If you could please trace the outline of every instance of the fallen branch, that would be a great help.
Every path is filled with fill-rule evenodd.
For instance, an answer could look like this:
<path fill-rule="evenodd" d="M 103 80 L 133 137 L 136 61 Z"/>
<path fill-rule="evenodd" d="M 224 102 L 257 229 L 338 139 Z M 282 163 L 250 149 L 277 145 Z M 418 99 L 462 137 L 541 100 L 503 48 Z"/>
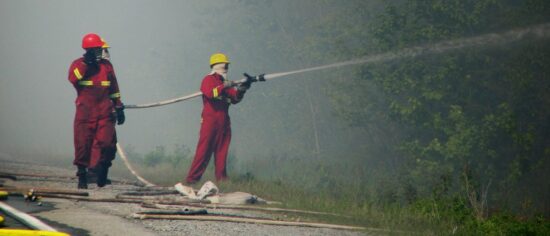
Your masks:
<path fill-rule="evenodd" d="M 0 175 L 4 175 L 16 177 L 17 176 L 31 177 L 42 178 L 53 178 L 70 179 L 76 179 L 76 177 L 74 176 L 53 175 L 38 174 L 28 173 L 20 173 L 6 172 L 2 172 Z"/>
<path fill-rule="evenodd" d="M 142 220 L 149 219 L 156 219 L 179 220 L 191 220 L 214 221 L 230 222 L 243 223 L 264 224 L 271 225 L 294 226 L 310 227 L 323 228 L 340 229 L 353 230 L 364 230 L 368 229 L 364 227 L 329 224 L 322 223 L 306 222 L 280 221 L 275 220 L 259 219 L 238 217 L 222 216 L 196 215 L 170 215 L 148 214 L 134 214 L 133 218 Z"/>
<path fill-rule="evenodd" d="M 134 191 L 140 192 L 157 191 L 161 191 L 165 190 L 167 191 L 171 190 L 175 190 L 175 188 L 171 186 L 170 187 L 166 186 L 146 186 L 139 188 Z"/>
<path fill-rule="evenodd" d="M 152 201 L 149 199 L 137 198 L 91 198 L 78 196 L 74 196 L 61 194 L 53 194 L 47 193 L 49 194 L 42 194 L 41 196 L 45 197 L 56 198 L 68 199 L 80 201 L 101 202 L 123 203 L 135 203 L 139 204 L 143 203 L 147 201 Z M 175 202 L 182 205 L 187 204 L 194 204 L 187 201 L 177 201 Z M 168 201 L 172 203 L 175 201 Z M 195 200 L 189 200 L 192 201 L 197 201 Z"/>
<path fill-rule="evenodd" d="M 176 209 L 163 210 L 151 211 L 145 211 L 134 213 L 136 214 L 140 214 L 140 215 L 144 214 L 161 215 L 199 215 L 220 216 L 224 216 L 240 218 L 258 219 L 275 220 L 280 220 L 279 218 L 275 219 L 272 217 L 268 217 L 250 216 L 239 214 L 229 214 L 225 212 L 219 211 L 221 212 L 216 212 L 208 211 L 204 208 L 200 209 L 192 209 L 185 207 L 186 208 Z"/>
<path fill-rule="evenodd" d="M 123 203 L 136 203 L 138 204 L 144 202 L 140 200 L 123 199 L 107 198 L 91 198 L 78 196 L 74 196 L 59 194 L 44 194 L 40 196 L 54 198 L 68 199 L 80 201 L 99 202 Z"/>
<path fill-rule="evenodd" d="M 181 196 L 163 197 L 143 196 L 139 197 L 135 196 L 123 196 L 117 195 L 116 198 L 118 199 L 135 200 L 139 200 L 143 202 L 153 202 L 162 204 L 173 205 L 198 204 L 196 205 L 205 204 L 210 204 L 210 201 L 206 200 L 194 199 L 185 198 Z"/>
<path fill-rule="evenodd" d="M 2 173 L 1 171 L 0 176 L 4 175 L 5 176 L 13 176 L 15 179 L 17 175 L 18 176 L 36 178 L 49 179 L 53 178 L 55 179 L 76 180 L 77 178 L 76 176 L 58 175 L 44 174 L 24 173 L 3 172 Z M 143 185 L 134 181 L 111 180 L 112 183 L 123 184 L 128 184 L 142 187 Z"/>
<path fill-rule="evenodd" d="M 74 200 L 79 201 L 99 202 L 122 203 L 141 204 L 141 206 L 146 208 L 167 209 L 181 209 L 181 206 L 186 206 L 202 208 L 219 209 L 235 209 L 248 210 L 269 211 L 292 212 L 304 213 L 317 214 L 333 214 L 331 213 L 313 212 L 289 209 L 265 208 L 258 208 L 238 206 L 227 206 L 208 204 L 203 204 L 197 203 L 205 200 L 193 200 L 191 199 L 183 201 L 147 201 L 150 199 L 134 198 L 93 198 L 78 196 L 74 196 L 63 194 L 47 193 L 43 193 L 39 195 L 46 198 L 57 198 Z"/>
<path fill-rule="evenodd" d="M 260 207 L 247 206 L 233 205 L 207 204 L 184 203 L 180 202 L 154 202 L 152 203 L 144 203 L 140 206 L 147 208 L 166 209 L 180 209 L 182 205 L 193 207 L 202 207 L 210 209 L 224 209 L 243 210 L 247 210 L 269 212 L 299 213 L 305 214 L 324 215 L 340 216 L 349 217 L 347 216 L 341 215 L 333 213 L 312 211 L 293 209 L 278 208 Z"/>
<path fill-rule="evenodd" d="M 118 194 L 117 196 L 125 197 L 128 196 L 151 196 L 162 195 L 179 194 L 179 192 L 175 190 L 154 190 L 150 191 L 142 191 L 126 192 Z"/>
<path fill-rule="evenodd" d="M 202 209 L 192 210 L 188 208 L 184 208 L 186 209 L 179 210 L 159 211 L 153 211 L 139 212 L 135 214 L 144 214 L 163 215 L 204 215 L 209 214 L 206 209 Z"/>
<path fill-rule="evenodd" d="M 61 189 L 39 188 L 28 187 L 16 186 L 18 187 L 12 186 L 4 186 L 6 187 L 1 187 L 0 190 L 11 192 L 17 192 L 26 193 L 31 189 L 33 189 L 35 195 L 52 194 L 77 195 L 75 196 L 89 196 L 89 193 L 87 192 L 71 190 Z"/>
<path fill-rule="evenodd" d="M 5 178 L 10 179 L 15 181 L 16 180 L 17 180 L 16 176 L 8 174 L 0 173 L 0 178 Z"/>

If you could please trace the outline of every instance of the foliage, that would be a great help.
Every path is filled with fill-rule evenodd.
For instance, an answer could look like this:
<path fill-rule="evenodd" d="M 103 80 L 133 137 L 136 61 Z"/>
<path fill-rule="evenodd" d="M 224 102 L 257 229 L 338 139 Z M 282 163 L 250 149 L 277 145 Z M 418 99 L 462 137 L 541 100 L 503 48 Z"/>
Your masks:
<path fill-rule="evenodd" d="M 285 202 L 286 206 L 350 213 L 356 222 L 364 225 L 419 230 L 427 234 L 499 235 L 508 234 L 543 235 L 549 233 L 548 215 L 550 152 L 550 92 L 550 63 L 548 39 L 526 37 L 521 41 L 505 45 L 487 45 L 343 69 L 301 75 L 292 83 L 270 83 L 268 88 L 256 83 L 244 103 L 234 108 L 233 125 L 240 126 L 239 137 L 252 147 L 261 147 L 261 151 L 255 153 L 238 150 L 257 158 L 229 157 L 240 164 L 230 168 L 233 181 L 224 184 L 227 190 L 249 191 L 268 198 Z M 550 21 L 550 1 L 480 0 L 450 1 L 441 0 L 384 2 L 353 1 L 242 1 L 213 6 L 215 16 L 202 25 L 232 25 L 222 30 L 205 34 L 204 39 L 228 35 L 213 47 L 225 49 L 241 64 L 249 64 L 268 72 L 287 70 L 389 52 L 399 53 L 403 49 L 540 24 Z M 159 168 L 165 163 L 170 163 L 169 168 L 184 165 L 178 157 L 159 147 L 143 158 L 143 165 Z M 314 148 L 316 138 L 320 148 Z M 176 179 L 163 179 L 170 183 Z"/>
<path fill-rule="evenodd" d="M 165 146 L 158 146 L 152 151 L 148 153 L 144 156 L 142 161 L 145 166 L 152 167 L 164 162 L 174 166 L 178 165 L 181 161 L 188 161 L 191 159 L 190 154 L 190 150 L 184 145 L 176 146 L 171 154 L 167 153 Z"/>
<path fill-rule="evenodd" d="M 531 205 L 532 209 L 549 209 L 548 201 L 536 196 L 541 192 L 532 188 L 525 192 L 522 184 L 549 176 L 541 171 L 549 166 L 548 136 L 550 113 L 547 108 L 550 104 L 548 75 L 550 62 L 548 40 L 528 37 L 522 41 L 505 45 L 488 45 L 462 49 L 449 52 L 363 66 L 351 71 L 326 72 L 322 77 L 331 79 L 316 85 L 327 86 L 334 110 L 341 120 L 379 139 L 376 147 L 386 151 L 384 157 L 393 157 L 394 164 L 381 166 L 398 177 L 380 176 L 379 185 L 368 185 L 366 181 L 360 181 L 364 187 L 376 189 L 369 197 L 375 197 L 378 204 L 431 201 L 458 198 L 465 210 L 460 215 L 462 224 L 473 218 L 483 228 L 496 219 L 490 213 L 493 208 L 515 209 L 525 198 L 538 200 Z M 462 1 L 431 0 L 427 1 L 401 1 L 388 5 L 379 14 L 369 10 L 370 5 L 364 1 L 353 1 L 343 4 L 332 2 L 319 3 L 307 15 L 288 11 L 283 19 L 269 15 L 273 27 L 265 41 L 281 53 L 272 56 L 293 62 L 302 60 L 302 67 L 307 66 L 307 61 L 322 62 L 327 59 L 345 59 L 390 51 L 398 53 L 401 49 L 535 25 L 549 21 L 550 2 L 541 0 L 519 1 L 472 0 Z M 543 196 L 548 196 L 549 185 L 542 180 L 541 185 Z M 303 10 L 308 3 L 295 3 L 292 9 Z M 288 27 L 288 22 L 304 22 L 296 27 Z M 374 154 L 372 146 L 368 146 L 370 155 Z M 393 190 L 382 183 L 392 183 Z M 370 165 L 376 159 L 365 159 Z M 256 4 L 254 8 L 261 8 L 262 4 Z M 453 213 L 442 217 L 452 217 Z"/>
<path fill-rule="evenodd" d="M 466 190 L 468 196 L 477 195 L 471 202 L 472 207 L 489 190 L 488 186 L 493 180 L 497 182 L 495 192 L 504 193 L 538 164 L 549 158 L 544 152 L 544 147 L 550 140 L 547 134 L 540 130 L 547 130 L 550 113 L 545 109 L 550 101 L 546 94 L 550 84 L 545 75 L 549 71 L 547 54 L 550 49 L 545 41 L 533 39 L 511 45 L 468 49 L 446 54 L 421 57 L 383 65 L 370 66 L 371 79 L 386 93 L 392 118 L 407 126 L 411 131 L 401 147 L 412 169 L 410 175 L 418 184 L 434 179 L 423 192 L 424 196 L 433 193 L 443 179 L 452 178 L 451 182 L 459 184 L 461 177 L 470 183 L 475 182 L 475 190 Z M 394 50 L 415 45 L 468 36 L 474 34 L 532 24 L 541 22 L 541 9 L 549 9 L 546 1 L 530 1 L 519 4 L 513 1 L 468 1 L 452 2 L 434 1 L 408 1 L 398 6 L 389 6 L 376 22 L 370 25 L 375 44 L 382 50 Z M 523 14 L 514 13 L 517 18 L 512 23 L 508 17 L 508 13 L 519 11 Z M 517 25 L 519 21 L 525 25 Z"/>

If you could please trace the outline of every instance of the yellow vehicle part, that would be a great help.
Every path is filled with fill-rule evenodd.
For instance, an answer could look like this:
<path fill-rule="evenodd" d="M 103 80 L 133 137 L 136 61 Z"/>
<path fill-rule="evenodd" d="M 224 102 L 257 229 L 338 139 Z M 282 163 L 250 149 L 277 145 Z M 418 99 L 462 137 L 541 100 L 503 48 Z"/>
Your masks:
<path fill-rule="evenodd" d="M 4 191 L 0 191 L 0 200 L 4 200 L 8 198 L 8 192 Z"/>
<path fill-rule="evenodd" d="M 34 230 L 11 229 L 0 229 L 0 235 L 5 236 L 69 236 L 71 235 L 65 233 L 59 232 L 46 231 Z"/>

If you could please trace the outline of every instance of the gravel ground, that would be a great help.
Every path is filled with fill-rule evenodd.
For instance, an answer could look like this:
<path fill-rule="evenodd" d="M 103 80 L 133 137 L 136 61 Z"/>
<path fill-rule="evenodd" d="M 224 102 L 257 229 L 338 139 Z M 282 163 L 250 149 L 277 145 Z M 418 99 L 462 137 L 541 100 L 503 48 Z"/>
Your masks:
<path fill-rule="evenodd" d="M 305 227 L 264 225 L 256 224 L 207 221 L 161 220 L 142 220 L 134 219 L 130 216 L 135 212 L 153 210 L 140 207 L 138 204 L 91 202 L 62 199 L 46 198 L 42 201 L 53 208 L 32 214 L 61 231 L 68 232 L 74 235 L 201 235 L 343 235 L 355 236 L 360 235 L 367 235 L 367 233 L 355 231 Z M 74 176 L 74 170 L 26 163 L 5 155 L 0 155 L 0 172 L 43 174 L 61 176 Z M 76 181 L 65 178 L 18 177 L 17 181 L 3 179 L 6 186 L 12 186 L 65 189 L 76 190 Z M 127 184 L 116 183 L 100 189 L 91 183 L 87 191 L 91 197 L 114 197 L 120 193 L 139 189 L 139 187 Z M 263 213 L 248 211 L 227 210 L 215 209 L 208 212 L 259 217 L 281 217 Z"/>

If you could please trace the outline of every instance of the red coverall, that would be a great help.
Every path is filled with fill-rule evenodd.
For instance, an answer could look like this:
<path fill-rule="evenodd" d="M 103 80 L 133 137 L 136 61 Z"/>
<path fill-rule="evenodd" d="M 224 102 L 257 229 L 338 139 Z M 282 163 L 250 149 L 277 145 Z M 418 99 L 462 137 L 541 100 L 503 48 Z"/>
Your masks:
<path fill-rule="evenodd" d="M 203 107 L 201 123 L 200 135 L 194 159 L 191 166 L 186 179 L 187 183 L 195 183 L 199 181 L 207 166 L 213 152 L 215 159 L 215 174 L 218 181 L 223 180 L 227 178 L 226 167 L 226 161 L 231 137 L 230 118 L 228 114 L 229 105 L 239 103 L 245 92 L 238 92 L 234 87 L 224 88 L 222 75 L 213 73 L 204 77 L 201 85 L 201 89 L 203 101 Z"/>
<path fill-rule="evenodd" d="M 77 91 L 76 106 L 76 113 L 74 121 L 74 136 L 75 158 L 73 162 L 74 165 L 90 168 L 94 168 L 98 163 L 102 163 L 107 167 L 111 167 L 111 161 L 115 158 L 116 150 L 116 144 L 115 119 L 113 112 L 115 106 L 122 106 L 118 85 L 112 64 L 107 60 L 100 60 L 96 66 L 90 66 L 85 64 L 83 58 L 78 58 L 70 66 L 68 79 L 73 85 Z M 91 160 L 92 148 L 93 144 L 97 146 L 99 155 L 94 155 L 95 160 Z"/>

